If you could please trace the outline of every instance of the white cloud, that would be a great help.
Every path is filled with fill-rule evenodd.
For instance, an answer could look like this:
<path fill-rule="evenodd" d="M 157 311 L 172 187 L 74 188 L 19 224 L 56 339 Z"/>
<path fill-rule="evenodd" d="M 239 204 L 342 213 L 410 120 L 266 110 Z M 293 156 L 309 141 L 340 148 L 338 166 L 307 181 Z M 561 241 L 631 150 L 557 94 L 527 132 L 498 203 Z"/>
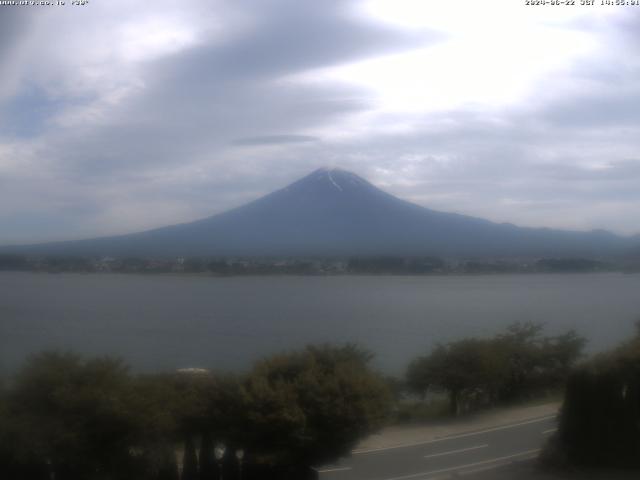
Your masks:
<path fill-rule="evenodd" d="M 513 105 L 536 97 L 542 92 L 559 89 L 568 64 L 595 53 L 598 49 L 598 40 L 584 31 L 567 28 L 567 22 L 585 15 L 582 9 L 566 9 L 561 13 L 549 14 L 550 9 L 532 9 L 514 1 L 481 2 L 473 1 L 451 2 L 426 2 L 418 0 L 375 0 L 365 4 L 365 11 L 378 20 L 406 28 L 442 30 L 446 38 L 439 43 L 401 53 L 306 73 L 301 79 L 316 82 L 330 80 L 356 84 L 371 91 L 381 111 L 417 112 L 438 111 L 470 107 L 489 109 Z"/>

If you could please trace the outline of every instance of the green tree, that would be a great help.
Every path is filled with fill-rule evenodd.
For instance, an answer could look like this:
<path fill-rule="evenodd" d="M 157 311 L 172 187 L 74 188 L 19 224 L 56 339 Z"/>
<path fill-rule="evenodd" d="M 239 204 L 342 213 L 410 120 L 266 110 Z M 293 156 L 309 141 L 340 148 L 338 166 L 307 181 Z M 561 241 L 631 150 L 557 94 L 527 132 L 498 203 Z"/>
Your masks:
<path fill-rule="evenodd" d="M 189 458 L 184 459 L 184 475 L 191 476 L 191 470 L 199 470 L 201 478 L 213 478 L 216 466 L 213 457 L 213 445 L 220 442 L 230 446 L 243 444 L 248 429 L 247 418 L 247 398 L 242 385 L 242 379 L 233 375 L 216 375 L 206 372 L 179 372 L 138 376 L 134 381 L 135 401 L 137 405 L 135 409 L 139 413 L 137 431 L 139 433 L 137 443 L 147 459 L 148 469 L 154 476 L 161 469 L 167 476 L 173 467 L 167 462 L 166 456 L 156 453 L 171 449 L 183 449 Z M 201 439 L 198 459 L 199 467 L 193 467 L 194 439 Z"/>
<path fill-rule="evenodd" d="M 429 387 L 445 390 L 449 396 L 450 412 L 454 415 L 460 413 L 463 402 L 473 400 L 477 402 L 492 400 L 506 373 L 504 361 L 500 351 L 493 348 L 495 344 L 488 340 L 470 338 L 450 343 L 446 345 L 439 345 L 427 356 L 418 358 L 410 364 L 407 373 L 407 383 L 414 391 L 423 395 Z"/>
<path fill-rule="evenodd" d="M 128 369 L 122 362 L 107 357 L 85 361 L 73 354 L 44 353 L 31 358 L 17 376 L 8 401 L 8 410 L 18 428 L 13 439 L 15 449 L 25 458 L 31 457 L 49 463 L 59 479 L 125 478 L 131 474 L 133 467 L 130 452 L 135 413 L 130 408 L 129 402 L 130 394 Z"/>
<path fill-rule="evenodd" d="M 586 340 L 572 330 L 556 336 L 543 336 L 544 324 L 529 322 L 511 324 L 504 334 L 496 336 L 496 348 L 502 350 L 507 360 L 509 368 L 509 373 L 500 393 L 501 400 L 507 401 L 529 396 L 537 391 L 558 388 L 564 383 L 572 367 L 582 355 Z"/>
<path fill-rule="evenodd" d="M 451 414 L 460 413 L 462 405 L 473 406 L 511 401 L 561 386 L 575 363 L 580 358 L 586 341 L 573 331 L 551 337 L 542 335 L 544 325 L 528 322 L 511 324 L 504 333 L 488 339 L 469 338 L 437 346 L 430 354 L 416 359 L 408 366 L 405 377 L 408 389 L 423 396 L 431 389 L 441 389 L 448 393 Z"/>
<path fill-rule="evenodd" d="M 532 387 L 533 376 L 540 373 L 541 364 L 545 361 L 542 346 L 543 342 L 542 333 L 544 328 L 543 324 L 528 322 L 521 323 L 517 322 L 508 326 L 505 333 L 499 334 L 496 338 L 495 344 L 504 354 L 508 369 L 508 373 L 501 387 L 500 398 L 507 401 L 516 399 L 525 395 L 526 391 Z"/>
<path fill-rule="evenodd" d="M 291 465 L 308 466 L 331 461 L 349 452 L 360 439 L 382 425 L 390 409 L 390 395 L 384 380 L 369 368 L 370 355 L 351 344 L 344 347 L 311 346 L 302 351 L 272 357 L 258 363 L 248 377 L 244 390 L 249 435 L 243 440 L 262 461 L 275 465 Z"/>

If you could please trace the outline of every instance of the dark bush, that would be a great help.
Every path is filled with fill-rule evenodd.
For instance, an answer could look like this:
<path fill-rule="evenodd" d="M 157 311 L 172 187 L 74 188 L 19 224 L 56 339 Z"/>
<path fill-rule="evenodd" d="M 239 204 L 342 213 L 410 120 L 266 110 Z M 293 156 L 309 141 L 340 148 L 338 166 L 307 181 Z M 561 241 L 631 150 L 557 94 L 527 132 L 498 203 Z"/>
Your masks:
<path fill-rule="evenodd" d="M 571 463 L 598 466 L 640 466 L 640 336 L 633 341 L 606 355 L 597 358 L 571 375 L 567 384 L 565 400 L 561 416 L 557 442 Z"/>

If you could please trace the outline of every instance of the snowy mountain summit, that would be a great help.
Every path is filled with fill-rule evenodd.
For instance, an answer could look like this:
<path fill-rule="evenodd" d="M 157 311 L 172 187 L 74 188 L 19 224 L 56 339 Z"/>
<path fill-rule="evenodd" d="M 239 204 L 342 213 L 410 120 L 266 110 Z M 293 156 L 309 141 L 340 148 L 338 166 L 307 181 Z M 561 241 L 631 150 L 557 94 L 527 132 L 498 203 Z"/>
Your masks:
<path fill-rule="evenodd" d="M 289 186 L 284 190 L 298 189 L 296 190 L 309 189 L 314 189 L 319 190 L 326 189 L 330 191 L 346 192 L 352 190 L 362 191 L 364 189 L 377 189 L 373 185 L 357 175 L 351 172 L 338 168 L 323 167 Z"/>

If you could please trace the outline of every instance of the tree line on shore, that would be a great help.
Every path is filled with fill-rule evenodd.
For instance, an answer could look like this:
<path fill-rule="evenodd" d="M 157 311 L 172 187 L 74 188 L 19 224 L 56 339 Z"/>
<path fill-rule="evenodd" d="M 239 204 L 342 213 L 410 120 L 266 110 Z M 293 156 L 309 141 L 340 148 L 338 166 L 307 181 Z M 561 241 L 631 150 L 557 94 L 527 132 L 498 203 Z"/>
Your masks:
<path fill-rule="evenodd" d="M 422 275 L 456 273 L 461 274 L 532 273 L 595 272 L 632 269 L 633 264 L 628 262 L 615 262 L 584 258 L 563 258 L 445 259 L 433 256 L 406 257 L 399 255 L 325 258 L 299 258 L 295 257 L 271 258 L 233 258 L 181 257 L 171 258 L 121 257 L 85 257 L 81 256 L 0 254 L 0 271 L 28 271 L 58 273 L 63 272 L 91 273 L 98 272 L 129 273 L 176 273 L 209 274 L 223 276 L 248 275 L 314 275 L 325 274 L 392 275 Z"/>
<path fill-rule="evenodd" d="M 427 396 L 443 394 L 449 398 L 451 415 L 484 407 L 528 398 L 562 386 L 571 368 L 581 355 L 585 341 L 574 332 L 545 337 L 541 324 L 515 324 L 494 337 L 465 339 L 441 345 L 411 363 L 403 380 L 390 382 L 370 367 L 371 354 L 354 345 L 336 346 L 310 346 L 302 350 L 273 356 L 258 362 L 244 375 L 222 375 L 200 370 L 152 374 L 133 374 L 121 360 L 110 358 L 84 358 L 72 353 L 45 352 L 31 357 L 15 376 L 5 381 L 0 392 L 0 478 L 49 479 L 53 473 L 57 480 L 103 480 L 112 479 L 187 480 L 219 478 L 221 473 L 225 479 L 255 478 L 294 479 L 315 478 L 313 468 L 348 454 L 359 441 L 387 423 L 407 392 Z"/>

